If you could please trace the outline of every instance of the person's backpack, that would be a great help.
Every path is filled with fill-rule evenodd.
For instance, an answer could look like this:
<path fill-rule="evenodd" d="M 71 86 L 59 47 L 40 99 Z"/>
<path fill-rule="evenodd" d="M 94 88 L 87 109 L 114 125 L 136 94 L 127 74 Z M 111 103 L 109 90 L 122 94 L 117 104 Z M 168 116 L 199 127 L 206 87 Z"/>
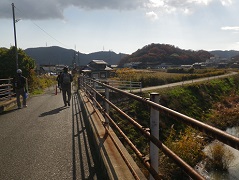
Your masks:
<path fill-rule="evenodd" d="M 63 73 L 63 77 L 62 82 L 64 84 L 70 84 L 71 82 L 70 74 L 66 73 Z"/>
<path fill-rule="evenodd" d="M 17 76 L 15 80 L 15 84 L 14 84 L 16 89 L 20 89 L 24 87 L 24 81 L 23 77 L 19 76 Z"/>

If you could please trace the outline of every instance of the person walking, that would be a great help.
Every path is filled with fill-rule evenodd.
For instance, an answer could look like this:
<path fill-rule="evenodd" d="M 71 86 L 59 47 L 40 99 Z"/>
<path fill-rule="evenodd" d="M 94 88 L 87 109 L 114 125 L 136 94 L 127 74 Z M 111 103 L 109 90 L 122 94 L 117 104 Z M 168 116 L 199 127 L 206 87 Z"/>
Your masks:
<path fill-rule="evenodd" d="M 60 77 L 60 81 L 62 90 L 63 100 L 65 106 L 67 106 L 67 103 L 69 107 L 70 106 L 71 94 L 71 84 L 73 80 L 73 79 L 72 75 L 68 72 L 68 68 L 66 65 L 63 69 L 63 72 Z"/>
<path fill-rule="evenodd" d="M 16 93 L 17 103 L 18 109 L 22 109 L 20 96 L 22 96 L 23 102 L 22 101 L 23 107 L 27 107 L 26 101 L 27 95 L 26 97 L 27 91 L 27 79 L 23 76 L 22 75 L 22 71 L 21 69 L 17 69 L 17 74 L 14 78 L 13 80 L 13 84 L 14 92 Z"/>
<path fill-rule="evenodd" d="M 61 87 L 61 84 L 60 79 L 62 72 L 59 72 L 59 73 L 56 79 L 58 83 L 58 88 L 60 89 L 60 93 L 62 89 Z"/>

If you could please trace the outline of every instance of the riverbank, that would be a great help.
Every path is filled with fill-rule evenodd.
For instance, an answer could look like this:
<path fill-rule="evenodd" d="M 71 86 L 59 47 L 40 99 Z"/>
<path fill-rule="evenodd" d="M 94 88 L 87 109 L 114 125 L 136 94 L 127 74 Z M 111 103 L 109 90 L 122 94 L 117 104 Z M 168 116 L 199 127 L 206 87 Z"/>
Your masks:
<path fill-rule="evenodd" d="M 205 168 L 205 163 L 204 165 L 201 169 L 202 172 L 207 172 L 206 176 L 207 178 L 205 179 L 216 180 L 222 179 L 225 180 L 234 180 L 239 179 L 239 170 L 238 172 L 239 166 L 239 151 L 227 145 L 223 145 L 223 147 L 227 153 L 231 154 L 233 158 L 231 162 L 228 164 L 228 168 L 227 171 L 221 171 L 213 169 L 207 171 Z M 229 128 L 227 128 L 226 132 L 237 137 L 239 137 L 239 126 L 235 127 Z M 213 141 L 213 142 L 206 146 L 204 150 L 205 154 L 209 155 L 208 154 L 208 150 L 217 143 L 218 143 L 217 141 Z M 200 163 L 198 164 L 202 164 L 204 163 Z"/>

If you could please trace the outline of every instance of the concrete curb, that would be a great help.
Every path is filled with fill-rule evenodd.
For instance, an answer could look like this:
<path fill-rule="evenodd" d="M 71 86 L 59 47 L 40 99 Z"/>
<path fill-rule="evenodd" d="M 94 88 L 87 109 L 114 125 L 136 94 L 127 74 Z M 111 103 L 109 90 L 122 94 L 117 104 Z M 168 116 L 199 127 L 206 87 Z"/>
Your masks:
<path fill-rule="evenodd" d="M 103 115 L 96 109 L 92 106 L 92 101 L 86 97 L 86 96 L 83 91 L 79 91 L 80 96 L 82 103 L 83 111 L 85 111 L 84 116 L 87 116 L 83 118 L 85 118 L 89 120 L 91 130 L 94 137 L 94 138 L 96 149 L 99 155 L 100 155 L 101 161 L 108 175 L 109 179 L 113 180 L 117 179 L 126 180 L 130 180 L 135 179 L 122 157 L 115 146 L 111 138 L 107 135 L 104 127 L 102 123 L 103 122 L 105 121 Z M 110 132 L 119 146 L 123 153 L 138 176 L 142 180 L 146 179 L 144 175 L 131 156 L 120 141 L 111 128 L 110 127 Z"/>

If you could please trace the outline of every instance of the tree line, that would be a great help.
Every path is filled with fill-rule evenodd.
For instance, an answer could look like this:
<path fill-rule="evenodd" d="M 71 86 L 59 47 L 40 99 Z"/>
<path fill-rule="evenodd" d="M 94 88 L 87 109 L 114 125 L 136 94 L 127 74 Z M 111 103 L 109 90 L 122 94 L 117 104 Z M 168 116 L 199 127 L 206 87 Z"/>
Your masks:
<path fill-rule="evenodd" d="M 11 47 L 10 49 L 4 48 L 0 48 L 0 77 L 1 79 L 6 78 L 10 78 L 15 76 L 16 75 L 16 71 L 17 69 L 16 64 L 15 47 Z M 28 78 L 31 76 L 31 71 L 35 69 L 35 62 L 31 57 L 27 56 L 23 50 L 22 49 L 18 49 L 18 68 L 22 70 L 24 76 Z"/>
<path fill-rule="evenodd" d="M 23 76 L 27 78 L 29 91 L 34 94 L 36 90 L 37 91 L 41 91 L 45 88 L 50 86 L 55 83 L 55 77 L 50 77 L 44 76 L 38 77 L 35 71 L 36 67 L 36 64 L 34 59 L 33 59 L 25 53 L 22 49 L 18 49 L 17 51 L 18 55 L 18 68 L 22 70 L 22 72 Z M 4 79 L 13 78 L 16 74 L 17 69 L 16 62 L 15 47 L 11 47 L 10 49 L 4 48 L 0 48 L 0 79 Z"/>

